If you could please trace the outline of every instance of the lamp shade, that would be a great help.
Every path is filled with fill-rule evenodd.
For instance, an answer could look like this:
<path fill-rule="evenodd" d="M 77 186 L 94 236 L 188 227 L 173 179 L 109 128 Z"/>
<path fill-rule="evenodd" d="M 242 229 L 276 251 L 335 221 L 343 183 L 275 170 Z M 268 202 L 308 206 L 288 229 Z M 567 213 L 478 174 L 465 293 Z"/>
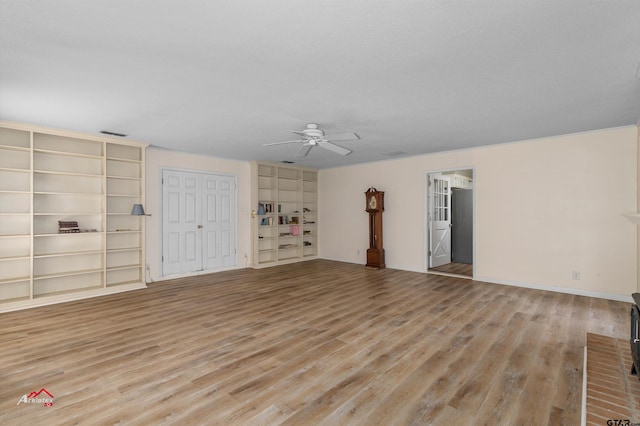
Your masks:
<path fill-rule="evenodd" d="M 144 208 L 143 208 L 142 204 L 134 204 L 131 213 L 131 215 L 144 216 L 145 214 Z"/>

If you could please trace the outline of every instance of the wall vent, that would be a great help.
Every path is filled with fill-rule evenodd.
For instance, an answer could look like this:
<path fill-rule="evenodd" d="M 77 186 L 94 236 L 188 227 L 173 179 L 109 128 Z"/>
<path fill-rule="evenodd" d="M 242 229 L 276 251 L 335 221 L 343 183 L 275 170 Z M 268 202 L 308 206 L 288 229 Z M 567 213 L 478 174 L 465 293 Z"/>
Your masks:
<path fill-rule="evenodd" d="M 121 133 L 105 130 L 101 130 L 100 133 L 107 135 L 121 137 L 125 137 L 128 135 Z"/>

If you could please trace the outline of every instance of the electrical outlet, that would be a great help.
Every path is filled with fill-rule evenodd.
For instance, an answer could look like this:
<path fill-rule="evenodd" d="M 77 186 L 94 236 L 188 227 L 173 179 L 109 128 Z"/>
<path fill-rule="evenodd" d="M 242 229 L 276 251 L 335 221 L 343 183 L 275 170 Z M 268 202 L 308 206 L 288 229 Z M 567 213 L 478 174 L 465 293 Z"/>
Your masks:
<path fill-rule="evenodd" d="M 575 280 L 580 280 L 581 277 L 580 272 L 581 271 L 573 271 L 572 274 L 572 279 Z"/>

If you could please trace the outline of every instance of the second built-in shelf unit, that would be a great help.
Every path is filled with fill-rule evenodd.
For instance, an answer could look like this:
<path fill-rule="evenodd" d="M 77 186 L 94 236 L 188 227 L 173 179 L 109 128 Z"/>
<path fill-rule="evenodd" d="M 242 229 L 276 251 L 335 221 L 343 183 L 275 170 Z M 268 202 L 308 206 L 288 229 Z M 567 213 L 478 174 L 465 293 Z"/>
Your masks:
<path fill-rule="evenodd" d="M 252 199 L 253 207 L 253 267 L 261 267 L 312 259 L 318 256 L 317 191 L 317 171 L 313 169 L 281 165 L 274 163 L 252 162 L 252 172 L 254 189 Z"/>

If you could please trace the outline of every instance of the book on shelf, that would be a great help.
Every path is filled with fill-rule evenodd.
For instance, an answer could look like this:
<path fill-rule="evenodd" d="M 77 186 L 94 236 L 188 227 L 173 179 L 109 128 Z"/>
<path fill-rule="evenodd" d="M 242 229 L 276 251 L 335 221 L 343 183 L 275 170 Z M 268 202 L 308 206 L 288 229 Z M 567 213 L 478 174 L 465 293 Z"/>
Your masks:
<path fill-rule="evenodd" d="M 260 202 L 262 203 L 258 203 L 258 208 L 257 213 L 258 215 L 262 215 L 274 213 L 274 204 L 270 202 Z"/>
<path fill-rule="evenodd" d="M 77 233 L 81 232 L 77 221 L 58 221 L 58 232 L 61 233 Z"/>
<path fill-rule="evenodd" d="M 78 222 L 76 221 L 58 221 L 59 228 L 60 227 L 73 227 L 77 228 L 78 226 Z"/>

